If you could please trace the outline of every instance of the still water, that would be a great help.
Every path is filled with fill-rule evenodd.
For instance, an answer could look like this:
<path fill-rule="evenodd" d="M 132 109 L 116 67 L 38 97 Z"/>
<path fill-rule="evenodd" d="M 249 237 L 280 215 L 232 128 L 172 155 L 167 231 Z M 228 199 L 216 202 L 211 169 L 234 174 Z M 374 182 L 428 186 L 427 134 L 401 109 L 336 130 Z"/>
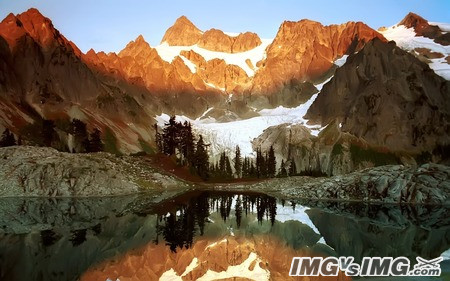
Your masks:
<path fill-rule="evenodd" d="M 407 256 L 413 263 L 417 256 L 429 259 L 441 256 L 448 257 L 450 245 L 450 208 L 438 207 L 387 205 L 371 205 L 356 203 L 321 202 L 313 201 L 285 201 L 267 195 L 255 193 L 236 193 L 212 191 L 193 191 L 156 204 L 152 198 L 140 195 L 114 198 L 54 199 L 26 198 L 14 198 L 0 199 L 0 280 L 79 280 L 85 273 L 98 265 L 111 261 L 118 262 L 128 253 L 150 246 L 157 245 L 174 254 L 194 247 L 198 241 L 220 241 L 225 237 L 236 239 L 251 239 L 262 237 L 277 241 L 284 249 L 323 256 L 354 256 L 357 262 L 366 256 Z M 449 277 L 449 259 L 441 263 L 443 274 L 442 281 Z M 290 261 L 285 261 L 288 267 Z"/>

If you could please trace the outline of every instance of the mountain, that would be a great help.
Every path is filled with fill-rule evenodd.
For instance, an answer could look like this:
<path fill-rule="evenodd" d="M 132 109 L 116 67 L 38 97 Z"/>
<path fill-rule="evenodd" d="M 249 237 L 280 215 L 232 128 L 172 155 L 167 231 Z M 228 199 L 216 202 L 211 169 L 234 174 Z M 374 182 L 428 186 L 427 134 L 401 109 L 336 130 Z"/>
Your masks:
<path fill-rule="evenodd" d="M 252 141 L 268 146 L 268 135 L 275 142 L 280 131 L 285 143 L 290 129 L 289 124 L 306 127 L 295 129 L 303 134 L 300 139 L 319 138 L 319 144 L 311 143 L 311 155 L 307 157 L 300 146 L 290 151 L 278 145 L 277 155 L 290 156 L 289 151 L 302 155 L 297 166 L 322 167 L 321 156 L 324 150 L 331 151 L 338 135 L 345 134 L 346 145 L 356 141 L 365 145 L 410 152 L 430 151 L 438 145 L 446 145 L 448 141 L 448 90 L 449 50 L 442 40 L 446 35 L 445 24 L 432 24 L 412 13 L 397 25 L 377 31 L 361 22 L 348 22 L 343 24 L 326 26 L 310 20 L 290 21 L 282 22 L 274 39 L 262 39 L 254 33 L 227 33 L 217 29 L 201 30 L 185 17 L 181 17 L 169 28 L 158 46 L 150 46 L 141 35 L 131 41 L 118 54 L 91 50 L 84 54 L 55 28 L 50 20 L 41 15 L 35 8 L 18 15 L 9 14 L 0 24 L 0 129 L 7 128 L 26 139 L 35 138 L 40 124 L 47 120 L 54 120 L 60 142 L 51 145 L 63 150 L 73 150 L 73 136 L 66 126 L 74 117 L 87 123 L 88 130 L 98 127 L 107 135 L 108 143 L 116 143 L 117 150 L 127 153 L 139 151 L 152 146 L 154 137 L 153 124 L 163 125 L 169 115 L 174 114 L 192 122 L 196 132 L 204 134 L 214 153 L 240 145 L 247 156 L 252 153 Z M 319 134 L 330 123 L 334 123 L 333 140 L 321 138 Z M 349 171 L 358 166 L 347 163 L 345 167 L 329 167 L 326 171 Z M 394 40 L 399 47 L 387 41 Z M 265 132 L 270 126 L 278 126 Z"/>
<path fill-rule="evenodd" d="M 190 46 L 195 44 L 199 41 L 203 34 L 203 32 L 199 29 L 185 16 L 181 16 L 175 21 L 174 25 L 169 28 L 166 32 L 162 39 L 161 43 L 167 42 L 171 46 Z"/>
<path fill-rule="evenodd" d="M 188 19 L 184 16 L 181 16 L 166 32 L 162 39 L 161 44 L 167 43 L 170 46 L 191 46 L 196 44 L 200 47 L 212 51 L 230 53 L 238 53 L 248 51 L 253 49 L 262 44 L 261 40 L 257 34 L 250 32 L 229 35 L 220 30 L 212 28 L 204 32 L 199 29 Z"/>
<path fill-rule="evenodd" d="M 237 94 L 234 99 L 242 100 L 249 105 L 257 108 L 274 107 L 279 105 L 296 106 L 307 100 L 316 92 L 311 82 L 324 77 L 334 70 L 334 61 L 344 55 L 351 49 L 357 50 L 374 37 L 383 38 L 381 34 L 362 23 L 351 22 L 341 25 L 323 26 L 319 23 L 306 20 L 283 23 L 274 40 L 260 39 L 256 34 L 249 32 L 230 35 L 214 28 L 203 32 L 183 15 L 166 32 L 159 46 L 154 47 L 159 57 L 154 54 L 145 60 L 129 60 L 131 64 L 147 64 L 152 60 L 153 65 L 157 60 L 158 70 L 143 66 L 151 73 L 163 72 L 167 74 L 172 73 L 169 80 L 165 74 L 148 76 L 141 72 L 126 75 L 128 79 L 141 80 L 143 85 L 153 91 L 152 86 L 159 82 L 163 90 L 180 91 L 193 91 Z M 111 72 L 122 72 L 124 68 L 130 71 L 134 66 L 124 66 L 120 65 L 109 66 Z M 130 43 L 121 53 L 130 54 Z M 208 106 L 218 106 L 210 102 Z M 148 44 L 141 43 L 151 49 Z M 193 84 L 190 88 L 187 84 Z"/>
<path fill-rule="evenodd" d="M 252 93 L 261 93 L 270 94 L 284 88 L 291 81 L 295 81 L 299 83 L 306 81 L 314 81 L 319 80 L 325 76 L 334 66 L 334 61 L 342 56 L 359 50 L 366 43 L 374 38 L 385 40 L 383 36 L 363 23 L 359 22 L 350 22 L 339 25 L 324 26 L 320 23 L 308 20 L 303 20 L 296 22 L 292 22 L 286 21 L 281 25 L 275 38 L 266 51 L 268 57 L 261 63 L 261 67 L 255 76 L 252 89 Z"/>
<path fill-rule="evenodd" d="M 412 28 L 416 32 L 417 36 L 421 36 L 433 39 L 436 43 L 441 44 L 446 46 L 450 45 L 450 34 L 441 30 L 439 26 L 430 24 L 428 21 L 416 14 L 411 12 L 397 25 L 402 25 L 408 28 Z"/>
<path fill-rule="evenodd" d="M 389 40 L 395 41 L 398 46 L 403 49 L 408 51 L 430 66 L 435 72 L 437 74 L 450 81 L 450 33 L 448 33 L 450 29 L 448 24 L 436 23 L 430 23 L 418 15 L 410 12 L 406 17 L 397 24 L 388 28 L 383 27 L 379 29 L 379 32 Z"/>
<path fill-rule="evenodd" d="M 437 75 L 425 64 L 412 55 L 396 46 L 394 42 L 386 43 L 376 39 L 370 42 L 358 53 L 349 56 L 345 65 L 337 69 L 333 79 L 324 86 L 320 94 L 309 109 L 305 117 L 313 123 L 327 124 L 334 120 L 341 123 L 342 130 L 364 139 L 374 145 L 383 146 L 395 151 L 414 151 L 431 150 L 439 144 L 445 144 L 450 142 L 450 104 L 449 100 L 450 92 L 450 82 Z"/>
<path fill-rule="evenodd" d="M 43 16 L 35 9 L 31 9 L 17 16 L 10 14 L 0 23 L 0 57 L 2 72 L 0 79 L 1 85 L 0 90 L 1 126 L 10 128 L 14 133 L 24 135 L 36 140 L 40 124 L 46 119 L 67 121 L 73 118 L 81 119 L 88 123 L 90 127 L 98 127 L 103 130 L 110 129 L 115 133 L 120 141 L 119 147 L 125 151 L 132 151 L 141 148 L 136 144 L 139 139 L 149 140 L 149 134 L 140 134 L 148 124 L 143 123 L 143 120 L 152 118 L 146 110 L 154 111 L 155 106 L 150 106 L 156 102 L 149 102 L 149 108 L 144 109 L 133 96 L 139 96 L 146 91 L 128 84 L 126 88 L 118 85 L 120 81 L 109 81 L 102 79 L 87 65 L 83 61 L 81 52 L 74 44 L 66 39 L 53 25 L 51 21 Z M 67 132 L 60 131 L 62 140 L 58 147 L 71 147 Z M 62 124 L 59 129 L 66 130 Z M 129 123 L 134 123 L 133 127 L 128 126 Z"/>

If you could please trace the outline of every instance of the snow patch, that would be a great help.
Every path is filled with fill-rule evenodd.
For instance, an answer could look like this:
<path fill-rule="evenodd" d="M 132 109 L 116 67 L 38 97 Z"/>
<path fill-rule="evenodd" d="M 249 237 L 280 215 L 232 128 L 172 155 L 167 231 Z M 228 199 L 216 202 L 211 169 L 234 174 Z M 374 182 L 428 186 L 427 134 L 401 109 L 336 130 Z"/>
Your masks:
<path fill-rule="evenodd" d="M 179 57 L 182 59 L 185 64 L 190 70 L 192 73 L 196 73 L 197 72 L 196 65 L 186 58 L 184 56 L 180 55 Z"/>
<path fill-rule="evenodd" d="M 399 47 L 408 51 L 412 51 L 417 48 L 426 48 L 434 52 L 440 53 L 444 55 L 444 58 L 436 59 L 431 59 L 429 65 L 436 73 L 447 80 L 450 80 L 450 65 L 445 61 L 445 57 L 450 56 L 450 46 L 444 46 L 435 42 L 431 39 L 421 36 L 417 36 L 413 28 L 407 28 L 402 25 L 397 25 L 390 27 L 385 30 L 380 32 L 386 39 L 395 41 Z M 444 27 L 450 27 L 450 24 L 445 24 Z"/>
<path fill-rule="evenodd" d="M 315 86 L 319 92 L 321 91 L 324 85 L 330 81 L 333 77 L 334 76 L 329 77 L 328 79 L 321 83 L 315 85 Z"/>
<path fill-rule="evenodd" d="M 215 85 L 211 83 L 204 82 L 206 85 L 212 88 L 219 90 L 223 92 L 225 91 L 225 88 L 222 88 Z"/>
<path fill-rule="evenodd" d="M 312 228 L 316 233 L 320 235 L 319 231 L 308 216 L 305 211 L 309 210 L 310 208 L 303 206 L 299 205 L 298 204 L 294 210 L 291 205 L 289 206 L 285 205 L 284 208 L 281 204 L 277 204 L 276 216 L 276 220 L 280 222 L 284 222 L 290 220 L 300 221 L 300 222 L 305 224 Z"/>
<path fill-rule="evenodd" d="M 448 23 L 431 22 L 429 22 L 430 25 L 434 25 L 439 27 L 442 30 L 440 31 L 446 32 L 450 32 L 450 24 Z"/>
<path fill-rule="evenodd" d="M 343 56 L 335 61 L 334 64 L 338 66 L 339 67 L 343 66 L 345 63 L 348 57 L 348 55 L 343 55 Z"/>
<path fill-rule="evenodd" d="M 432 68 L 436 74 L 437 74 L 447 80 L 450 80 L 450 66 L 445 59 L 445 56 L 444 58 L 430 59 L 431 63 L 429 63 L 430 68 Z"/>
<path fill-rule="evenodd" d="M 246 260 L 240 264 L 235 266 L 229 266 L 225 271 L 217 272 L 210 269 L 196 281 L 216 280 L 232 278 L 237 278 L 239 277 L 253 280 L 258 281 L 270 280 L 270 272 L 260 267 L 259 262 L 260 264 L 261 260 L 256 253 L 252 252 Z M 256 263 L 253 270 L 249 269 L 250 265 L 254 262 Z"/>
<path fill-rule="evenodd" d="M 450 260 L 450 249 L 447 250 L 441 254 L 441 258 L 442 256 L 444 260 Z"/>
<path fill-rule="evenodd" d="M 231 37 L 236 37 L 240 35 L 240 33 L 230 32 L 222 32 L 225 34 Z"/>
<path fill-rule="evenodd" d="M 205 249 L 209 249 L 214 247 L 222 243 L 228 242 L 227 241 L 227 240 L 225 237 L 224 239 L 218 242 L 215 242 L 207 246 Z"/>
<path fill-rule="evenodd" d="M 225 271 L 217 272 L 210 269 L 202 276 L 196 280 L 198 281 L 207 280 L 214 280 L 232 278 L 240 278 L 238 277 L 250 279 L 257 281 L 269 280 L 270 276 L 269 271 L 264 269 L 259 266 L 261 259 L 253 251 L 245 261 L 238 265 L 233 266 L 229 266 Z M 181 276 L 177 275 L 177 274 L 173 268 L 163 273 L 159 280 L 162 281 L 182 281 L 182 278 L 194 270 L 199 264 L 197 258 L 194 258 L 188 267 L 187 266 L 184 272 Z M 254 262 L 256 263 L 253 270 L 249 270 L 250 266 Z"/>
<path fill-rule="evenodd" d="M 223 59 L 227 64 L 232 65 L 230 64 L 236 65 L 243 69 L 249 77 L 253 77 L 257 68 L 254 70 L 247 65 L 246 60 L 249 59 L 255 67 L 257 62 L 264 59 L 266 47 L 272 43 L 273 39 L 261 39 L 262 44 L 251 50 L 243 52 L 237 53 L 229 53 L 212 51 L 202 48 L 197 45 L 187 46 L 170 46 L 165 42 L 155 47 L 160 57 L 167 62 L 171 63 L 175 57 L 180 55 L 181 51 L 188 51 L 192 50 L 200 55 L 207 61 L 214 59 Z"/>

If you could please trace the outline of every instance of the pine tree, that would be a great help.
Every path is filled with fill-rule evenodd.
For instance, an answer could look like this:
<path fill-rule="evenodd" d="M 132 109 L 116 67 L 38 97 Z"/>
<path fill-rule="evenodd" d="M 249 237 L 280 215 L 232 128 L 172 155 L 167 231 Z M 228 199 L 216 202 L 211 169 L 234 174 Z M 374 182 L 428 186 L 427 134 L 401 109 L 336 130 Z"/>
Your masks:
<path fill-rule="evenodd" d="M 54 139 L 56 138 L 56 133 L 54 129 L 55 127 L 54 122 L 51 120 L 43 120 L 42 126 L 42 130 L 43 144 L 44 146 L 51 147 Z"/>
<path fill-rule="evenodd" d="M 76 146 L 75 152 L 88 152 L 90 144 L 89 143 L 88 133 L 86 124 L 80 120 L 76 119 L 73 119 L 72 124 L 72 133 L 74 137 L 75 143 L 75 148 Z"/>
<path fill-rule="evenodd" d="M 249 166 L 249 173 L 250 177 L 257 177 L 257 174 L 255 166 L 252 159 L 251 161 L 250 159 Z"/>
<path fill-rule="evenodd" d="M 168 155 L 174 155 L 176 151 L 176 147 L 178 146 L 178 132 L 179 126 L 176 121 L 175 116 L 171 116 L 173 117 L 170 117 L 169 122 L 165 124 L 165 126 L 163 130 L 163 142 L 164 150 L 163 152 Z"/>
<path fill-rule="evenodd" d="M 276 159 L 274 151 L 273 146 L 270 146 L 270 147 L 267 159 L 267 176 L 270 177 L 275 177 L 276 173 Z"/>
<path fill-rule="evenodd" d="M 209 175 L 209 170 L 208 172 L 209 164 L 207 149 L 207 144 L 206 146 L 204 142 L 201 134 L 198 141 L 197 142 L 195 154 L 195 169 L 197 173 L 201 178 L 205 180 L 208 179 Z"/>
<path fill-rule="evenodd" d="M 193 161 L 194 147 L 194 137 L 191 124 L 189 122 L 185 121 L 185 122 L 181 127 L 179 141 L 179 151 L 180 149 L 183 160 L 182 158 L 182 163 L 183 165 L 190 164 L 192 165 Z"/>
<path fill-rule="evenodd" d="M 236 146 L 234 162 L 234 167 L 237 179 L 242 177 L 242 162 L 240 150 L 239 146 L 238 145 Z"/>
<path fill-rule="evenodd" d="M 99 152 L 104 150 L 103 143 L 101 139 L 101 133 L 99 129 L 97 128 L 96 127 L 90 135 L 89 150 L 87 151 L 92 152 Z"/>
<path fill-rule="evenodd" d="M 248 163 L 247 165 L 248 160 L 247 157 L 244 157 L 242 165 L 242 176 L 240 177 L 245 178 L 248 176 Z"/>
<path fill-rule="evenodd" d="M 155 134 L 155 141 L 158 151 L 158 152 L 162 153 L 164 152 L 163 143 L 163 139 L 161 134 L 158 129 L 158 125 L 156 124 L 154 124 Z"/>
<path fill-rule="evenodd" d="M 296 165 L 294 159 L 291 159 L 290 161 L 289 172 L 289 176 L 293 176 L 297 174 L 297 170 Z"/>
<path fill-rule="evenodd" d="M 11 131 L 7 128 L 6 128 L 3 133 L 0 139 L 0 147 L 16 146 L 16 141 L 14 137 L 14 134 L 10 132 Z"/>
<path fill-rule="evenodd" d="M 279 174 L 278 172 L 278 177 L 286 177 L 287 175 L 287 173 L 284 160 L 283 158 L 282 161 L 280 165 Z"/>
<path fill-rule="evenodd" d="M 88 139 L 90 138 L 87 138 L 83 140 L 82 145 L 83 151 L 81 152 L 90 152 L 91 144 L 90 140 Z"/>
<path fill-rule="evenodd" d="M 229 179 L 233 177 L 233 173 L 230 161 L 228 156 L 226 154 L 225 158 L 226 166 L 226 178 Z"/>
<path fill-rule="evenodd" d="M 255 168 L 256 176 L 259 178 L 263 176 L 263 162 L 264 160 L 261 152 L 261 148 L 257 148 L 256 155 L 256 164 Z"/>

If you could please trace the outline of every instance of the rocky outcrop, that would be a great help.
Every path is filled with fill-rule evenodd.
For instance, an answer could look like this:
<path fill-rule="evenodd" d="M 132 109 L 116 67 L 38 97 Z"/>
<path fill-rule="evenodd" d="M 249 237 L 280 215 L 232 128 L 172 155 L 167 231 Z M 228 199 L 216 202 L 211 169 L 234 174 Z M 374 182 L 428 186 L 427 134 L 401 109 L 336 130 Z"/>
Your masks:
<path fill-rule="evenodd" d="M 59 153 L 55 150 L 48 148 L 17 147 L 15 148 L 4 148 L 0 149 L 0 196 L 33 196 L 56 197 L 73 196 L 77 197 L 90 196 L 100 196 L 117 195 L 135 193 L 139 191 L 139 187 L 130 181 L 122 174 L 117 172 L 114 163 L 105 158 L 73 154 Z"/>
<path fill-rule="evenodd" d="M 257 34 L 250 32 L 241 33 L 235 37 L 230 36 L 226 34 L 220 30 L 214 29 L 210 29 L 204 33 L 197 44 L 199 46 L 208 50 L 222 52 L 231 53 L 235 53 L 244 52 L 253 49 L 258 46 L 262 43 L 260 39 Z"/>
<path fill-rule="evenodd" d="M 136 193 L 148 190 L 160 190 L 157 192 L 165 192 L 172 189 L 184 190 L 189 186 L 172 176 L 164 175 L 155 171 L 146 164 L 140 164 L 139 160 L 126 157 L 118 157 L 107 153 L 83 154 L 62 153 L 50 148 L 19 146 L 17 147 L 0 148 L 0 197 L 26 196 L 31 197 L 82 197 L 122 195 Z"/>
<path fill-rule="evenodd" d="M 203 32 L 199 29 L 188 19 L 184 16 L 180 16 L 176 21 L 173 26 L 168 29 L 162 38 L 161 43 L 165 42 L 171 46 L 190 46 L 195 44 L 199 41 L 203 34 Z"/>
<path fill-rule="evenodd" d="M 213 51 L 231 53 L 235 53 L 244 52 L 253 49 L 262 43 L 257 34 L 250 32 L 241 33 L 236 36 L 231 36 L 224 33 L 223 31 L 213 28 L 203 32 L 184 16 L 181 16 L 166 32 L 162 39 L 161 43 L 166 43 L 171 46 L 191 46 L 196 44 L 205 49 Z"/>
<path fill-rule="evenodd" d="M 325 125 L 334 120 L 342 123 L 342 131 L 350 133 L 365 140 L 372 145 L 388 147 L 393 151 L 402 151 L 419 152 L 425 150 L 431 151 L 438 144 L 444 145 L 450 142 L 450 103 L 448 98 L 450 94 L 450 82 L 437 75 L 425 64 L 412 55 L 396 47 L 394 42 L 386 43 L 380 40 L 376 39 L 369 43 L 359 52 L 349 57 L 346 64 L 337 70 L 332 80 L 325 85 L 305 116 L 310 122 Z"/>
<path fill-rule="evenodd" d="M 417 35 L 418 36 L 423 36 L 432 39 L 437 43 L 447 46 L 450 45 L 450 36 L 447 32 L 443 32 L 439 27 L 434 25 L 430 25 L 429 22 L 420 16 L 414 13 L 410 12 L 398 25 L 402 25 L 408 28 L 413 28 Z"/>
<path fill-rule="evenodd" d="M 189 51 L 183 51 L 179 54 L 181 55 L 196 65 L 196 76 L 202 81 L 230 93 L 239 93 L 251 86 L 251 79 L 243 69 L 236 65 L 228 64 L 222 59 L 212 59 L 207 61 L 200 55 L 192 50 Z"/>
<path fill-rule="evenodd" d="M 333 67 L 333 62 L 345 54 L 349 54 L 362 48 L 365 43 L 376 37 L 385 40 L 383 36 L 363 23 L 359 22 L 349 22 L 345 24 L 337 25 L 324 26 L 320 23 L 308 20 L 302 20 L 298 22 L 285 21 L 280 27 L 274 40 L 267 50 L 267 57 L 254 78 L 254 85 L 251 91 L 255 93 L 272 93 L 282 89 L 285 83 L 293 79 L 300 81 L 309 81 L 320 78 L 322 76 Z"/>
<path fill-rule="evenodd" d="M 318 200 L 332 200 L 355 201 L 385 203 L 408 203 L 437 205 L 441 204 L 448 205 L 450 196 L 450 167 L 437 164 L 426 164 L 419 167 L 411 167 L 399 165 L 392 165 L 370 168 L 349 174 L 327 178 L 289 177 L 291 178 L 278 179 L 253 185 L 251 188 L 256 190 L 265 191 L 269 193 L 280 194 L 288 198 L 293 199 L 300 198 Z"/>
<path fill-rule="evenodd" d="M 252 143 L 254 150 L 259 147 L 264 151 L 269 151 L 270 147 L 273 146 L 277 159 L 277 164 L 280 165 L 282 158 L 288 167 L 294 162 L 297 174 L 308 175 L 340 175 L 349 173 L 353 171 L 370 167 L 395 164 L 416 164 L 417 155 L 404 153 L 400 154 L 396 154 L 383 147 L 372 146 L 363 140 L 351 134 L 341 131 L 340 125 L 333 121 L 326 127 L 321 129 L 320 133 L 316 136 L 311 135 L 312 130 L 318 129 L 309 129 L 300 124 L 284 124 L 267 128 L 261 135 L 254 139 Z"/>

